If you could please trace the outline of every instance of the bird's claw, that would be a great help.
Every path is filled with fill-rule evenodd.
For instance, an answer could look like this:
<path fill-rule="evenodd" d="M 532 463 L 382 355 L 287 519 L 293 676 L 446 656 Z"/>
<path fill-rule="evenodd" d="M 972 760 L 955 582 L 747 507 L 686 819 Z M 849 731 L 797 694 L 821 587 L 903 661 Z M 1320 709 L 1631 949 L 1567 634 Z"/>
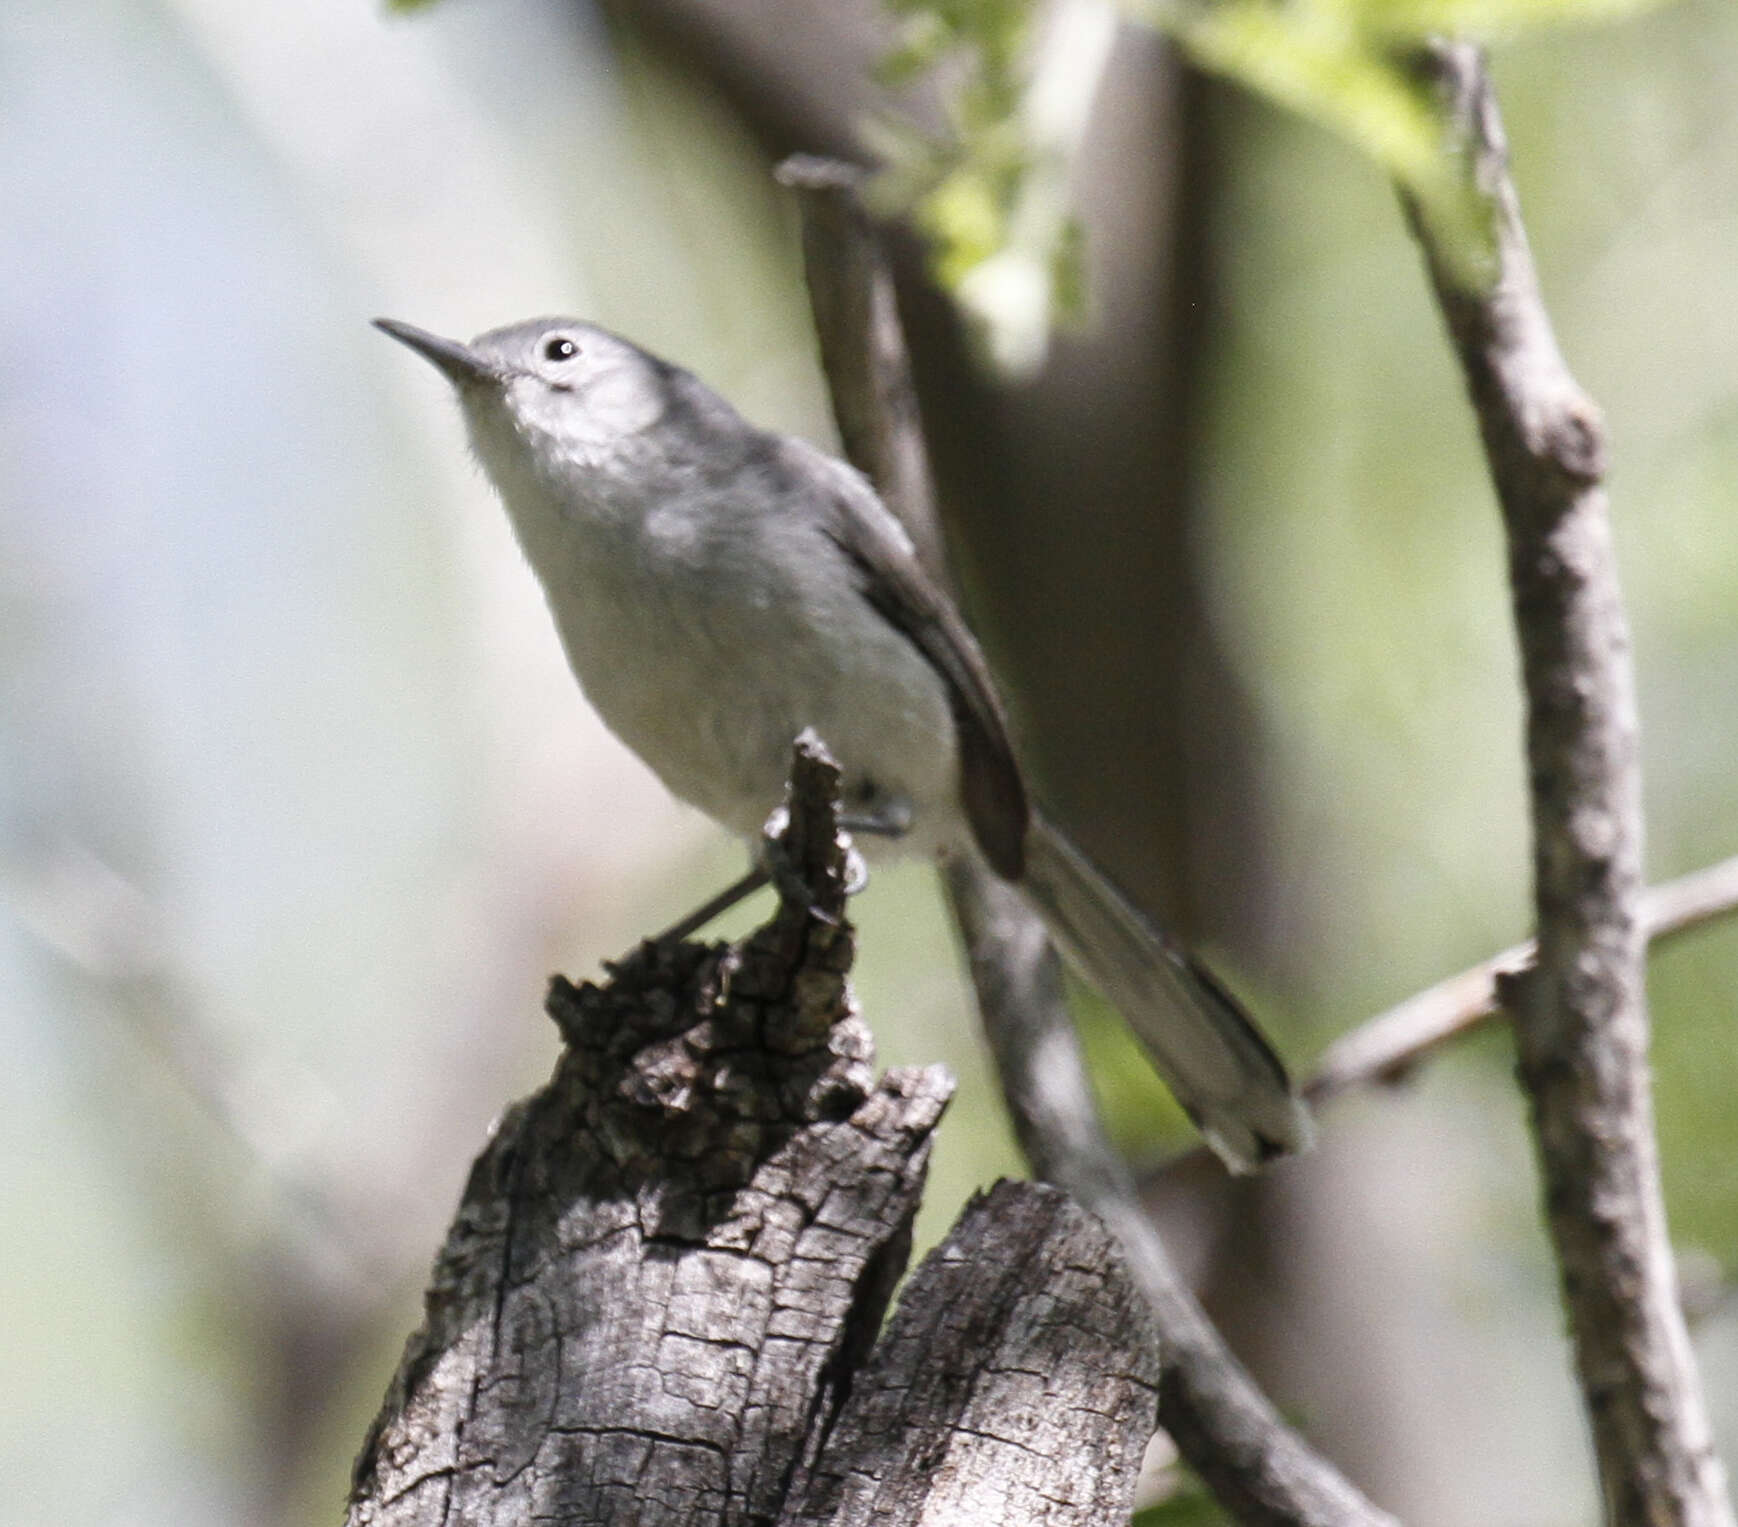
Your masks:
<path fill-rule="evenodd" d="M 789 823 L 789 809 L 781 804 L 768 818 L 760 837 L 756 861 L 784 901 L 802 906 L 830 924 L 838 920 L 820 909 L 818 900 L 787 846 L 785 836 Z M 843 891 L 847 897 L 856 895 L 869 883 L 869 870 L 864 857 L 851 841 L 849 833 L 841 830 L 845 858 Z"/>

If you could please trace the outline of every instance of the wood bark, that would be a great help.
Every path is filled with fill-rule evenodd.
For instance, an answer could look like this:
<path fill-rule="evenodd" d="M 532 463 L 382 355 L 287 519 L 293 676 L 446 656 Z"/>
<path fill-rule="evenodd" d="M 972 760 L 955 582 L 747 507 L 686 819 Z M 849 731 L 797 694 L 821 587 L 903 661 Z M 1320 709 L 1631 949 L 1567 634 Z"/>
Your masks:
<path fill-rule="evenodd" d="M 651 940 L 611 969 L 605 984 L 553 981 L 548 1006 L 566 1044 L 549 1084 L 507 1112 L 474 1167 L 430 1282 L 424 1326 L 414 1334 L 355 1467 L 350 1527 L 514 1524 L 711 1524 L 868 1520 L 933 1524 L 1003 1519 L 1098 1527 L 1125 1521 L 1142 1449 L 1152 1429 L 1157 1385 L 1143 1305 L 1103 1227 L 1054 1190 L 1007 1184 L 978 1201 L 914 1278 L 886 1339 L 874 1337 L 905 1260 L 932 1139 L 952 1085 L 940 1067 L 873 1076 L 871 1036 L 849 1000 L 852 933 L 844 915 L 844 845 L 836 830 L 837 770 L 813 745 L 799 748 L 784 844 L 784 897 L 772 921 L 738 946 Z"/>
<path fill-rule="evenodd" d="M 1484 269 L 1473 269 L 1415 204 L 1412 217 L 1475 411 L 1506 531 L 1510 583 L 1525 695 L 1537 934 L 1536 964 L 1501 993 L 1514 1023 L 1521 1082 L 1528 1098 L 1545 1202 L 1609 1522 L 1727 1526 L 1734 1520 L 1678 1301 L 1653 1129 L 1641 915 L 1642 821 L 1638 731 L 1630 644 L 1603 487 L 1605 444 L 1601 418 L 1564 363 L 1541 295 L 1508 166 L 1506 138 L 1483 59 L 1475 47 L 1444 44 L 1429 55 L 1457 152 L 1488 223 L 1490 247 Z"/>
<path fill-rule="evenodd" d="M 1153 1431 L 1160 1368 L 1148 1314 L 1103 1224 L 1054 1188 L 1005 1182 L 971 1202 L 947 1241 L 916 1271 L 886 1334 L 858 1379 L 823 1454 L 781 1527 L 866 1527 L 888 1523 L 1027 1524 L 1126 1523 L 1134 1470 Z"/>

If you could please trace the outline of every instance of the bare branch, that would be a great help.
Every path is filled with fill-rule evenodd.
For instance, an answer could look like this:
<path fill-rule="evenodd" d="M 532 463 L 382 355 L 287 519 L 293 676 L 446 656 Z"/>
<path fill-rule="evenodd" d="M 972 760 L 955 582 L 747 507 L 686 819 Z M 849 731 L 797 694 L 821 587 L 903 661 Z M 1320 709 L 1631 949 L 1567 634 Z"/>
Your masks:
<path fill-rule="evenodd" d="M 928 572 L 948 582 L 948 570 L 914 384 L 910 374 L 892 274 L 880 250 L 859 194 L 865 176 L 859 168 L 840 161 L 799 154 L 784 161 L 775 172 L 779 183 L 800 194 L 806 274 L 823 367 L 844 453 L 875 485 L 910 533 Z"/>
<path fill-rule="evenodd" d="M 1508 995 L 1543 1179 L 1543 1191 L 1610 1523 L 1733 1523 L 1676 1294 L 1653 1132 L 1640 906 L 1642 824 L 1637 725 L 1627 624 L 1617 578 L 1603 488 L 1604 440 L 1599 414 L 1566 369 L 1543 304 L 1507 166 L 1506 140 L 1481 53 L 1468 45 L 1443 45 L 1429 57 L 1472 183 L 1486 202 L 1492 240 L 1488 280 L 1474 286 L 1462 260 L 1416 204 L 1408 207 L 1471 396 L 1503 514 L 1527 712 L 1526 741 L 1533 822 L 1538 961 Z"/>
<path fill-rule="evenodd" d="M 1304 1084 L 1303 1093 L 1314 1106 L 1357 1088 L 1403 1078 L 1437 1050 L 1486 1023 L 1502 1011 L 1501 989 L 1505 980 L 1519 977 L 1533 965 L 1537 946 L 1530 939 L 1415 994 L 1339 1037 L 1324 1052 L 1313 1075 Z M 1643 938 L 1652 944 L 1738 911 L 1738 860 L 1737 856 L 1647 890 L 1640 899 L 1639 916 Z"/>
<path fill-rule="evenodd" d="M 1059 966 L 1041 925 L 1012 888 L 976 863 L 961 861 L 946 866 L 947 887 L 972 970 L 981 1016 L 1020 1143 L 1037 1175 L 1071 1192 L 1114 1232 L 1153 1311 L 1164 1361 L 1159 1418 L 1193 1468 L 1240 1521 L 1283 1527 L 1390 1524 L 1392 1519 L 1374 1507 L 1287 1427 L 1226 1347 L 1175 1270 L 1099 1120 L 1077 1034 L 1062 997 Z M 782 179 L 802 192 L 807 265 L 824 361 L 847 448 L 931 558 L 931 570 L 945 577 L 915 409 L 887 407 L 879 400 L 911 396 L 906 357 L 874 235 L 853 201 L 850 177 L 830 176 L 811 161 L 786 166 Z M 879 283 L 885 298 L 837 293 L 840 282 Z M 876 476 L 883 461 L 906 463 L 898 475 Z"/>
<path fill-rule="evenodd" d="M 1530 939 L 1424 989 L 1343 1034 L 1328 1046 L 1300 1090 L 1313 1109 L 1363 1087 L 1398 1084 L 1438 1053 L 1502 1015 L 1505 985 L 1530 971 L 1537 951 Z M 1644 938 L 1656 943 L 1738 912 L 1738 860 L 1736 856 L 1648 890 L 1642 897 L 1640 911 Z M 1212 1159 L 1209 1149 L 1199 1144 L 1169 1157 L 1142 1175 L 1143 1190 L 1163 1176 Z"/>

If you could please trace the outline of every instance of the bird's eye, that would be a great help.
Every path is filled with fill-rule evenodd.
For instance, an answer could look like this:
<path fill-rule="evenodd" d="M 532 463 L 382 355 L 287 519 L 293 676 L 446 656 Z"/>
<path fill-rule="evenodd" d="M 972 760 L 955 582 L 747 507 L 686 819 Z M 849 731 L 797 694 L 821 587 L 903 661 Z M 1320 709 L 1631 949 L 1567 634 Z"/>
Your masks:
<path fill-rule="evenodd" d="M 579 352 L 579 348 L 569 337 L 561 336 L 549 340 L 544 347 L 544 357 L 551 362 L 562 362 L 572 358 Z"/>

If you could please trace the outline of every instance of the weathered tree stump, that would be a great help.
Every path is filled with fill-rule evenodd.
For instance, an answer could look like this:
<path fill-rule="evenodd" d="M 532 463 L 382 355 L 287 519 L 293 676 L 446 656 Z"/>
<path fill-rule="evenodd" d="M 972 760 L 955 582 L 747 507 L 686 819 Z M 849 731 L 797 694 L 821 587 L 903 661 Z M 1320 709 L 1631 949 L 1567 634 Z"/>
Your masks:
<path fill-rule="evenodd" d="M 949 1238 L 914 1276 L 884 1337 L 875 1337 L 906 1257 L 933 1134 L 952 1087 L 941 1068 L 872 1074 L 871 1036 L 849 1001 L 850 929 L 844 918 L 844 850 L 836 828 L 837 773 L 821 748 L 799 743 L 784 850 L 795 871 L 774 919 L 738 946 L 648 941 L 597 986 L 554 981 L 548 1006 L 567 1043 L 550 1083 L 508 1112 L 474 1167 L 426 1295 L 426 1310 L 356 1464 L 350 1524 L 434 1524 L 991 1523 L 1121 1523 L 1156 1410 L 1158 1374 L 1149 1320 L 1103 1227 L 1054 1189 L 1004 1183 L 969 1206 Z"/>

